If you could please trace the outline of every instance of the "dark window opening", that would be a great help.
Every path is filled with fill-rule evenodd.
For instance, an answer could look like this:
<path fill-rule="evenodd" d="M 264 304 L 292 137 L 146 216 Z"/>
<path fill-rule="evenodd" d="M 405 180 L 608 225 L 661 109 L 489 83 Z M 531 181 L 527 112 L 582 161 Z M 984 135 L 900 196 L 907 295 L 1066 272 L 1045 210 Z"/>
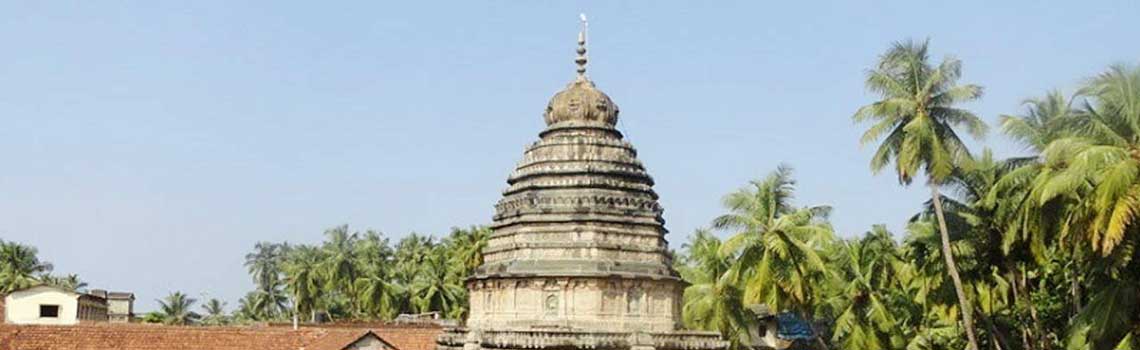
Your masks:
<path fill-rule="evenodd" d="M 59 305 L 40 305 L 40 318 L 59 318 Z"/>

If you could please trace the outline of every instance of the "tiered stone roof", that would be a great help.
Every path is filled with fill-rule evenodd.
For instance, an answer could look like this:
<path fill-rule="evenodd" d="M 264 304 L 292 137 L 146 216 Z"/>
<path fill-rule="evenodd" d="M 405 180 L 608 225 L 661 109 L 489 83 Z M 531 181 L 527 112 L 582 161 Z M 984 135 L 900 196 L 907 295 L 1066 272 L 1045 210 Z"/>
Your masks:
<path fill-rule="evenodd" d="M 547 128 L 540 133 L 540 140 L 530 145 L 507 181 L 509 185 L 497 205 L 492 227 L 494 232 L 485 253 L 485 263 L 476 273 L 475 279 L 518 276 L 619 276 L 678 281 L 678 274 L 671 269 L 671 258 L 668 253 L 662 209 L 652 188 L 654 183 L 637 157 L 637 151 L 616 128 L 619 112 L 617 105 L 585 76 L 585 50 L 582 36 L 579 51 L 579 76 L 551 99 L 544 115 Z"/>

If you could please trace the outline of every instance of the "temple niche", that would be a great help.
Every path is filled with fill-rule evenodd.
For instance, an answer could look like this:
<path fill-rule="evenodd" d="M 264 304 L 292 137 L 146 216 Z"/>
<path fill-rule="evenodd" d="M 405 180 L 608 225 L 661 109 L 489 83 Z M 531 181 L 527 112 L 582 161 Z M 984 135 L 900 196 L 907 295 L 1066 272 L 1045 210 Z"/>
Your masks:
<path fill-rule="evenodd" d="M 724 349 L 728 345 L 716 333 L 685 331 L 681 323 L 681 300 L 685 284 L 673 269 L 660 205 L 651 178 L 637 156 L 637 152 L 616 128 L 619 112 L 617 105 L 586 76 L 586 29 L 579 36 L 577 77 L 550 100 L 543 117 L 548 127 L 539 133 L 539 140 L 530 145 L 507 181 L 508 185 L 495 209 L 491 236 L 484 252 L 484 262 L 467 281 L 470 310 L 465 327 L 446 331 L 438 340 L 439 350 L 571 348 L 612 349 Z"/>

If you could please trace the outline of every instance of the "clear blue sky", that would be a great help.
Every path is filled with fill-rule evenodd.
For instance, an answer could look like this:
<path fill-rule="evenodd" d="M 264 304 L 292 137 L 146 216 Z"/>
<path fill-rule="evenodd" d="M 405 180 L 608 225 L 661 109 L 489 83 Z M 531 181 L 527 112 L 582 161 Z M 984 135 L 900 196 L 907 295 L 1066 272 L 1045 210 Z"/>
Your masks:
<path fill-rule="evenodd" d="M 442 234 L 450 227 L 488 222 L 507 175 L 543 126 L 541 113 L 551 95 L 571 80 L 578 12 L 587 12 L 591 20 L 591 77 L 623 108 L 621 126 L 658 182 L 673 246 L 721 212 L 721 196 L 787 161 L 797 170 L 799 204 L 833 204 L 835 225 L 844 237 L 858 234 L 879 222 L 898 230 L 929 192 L 920 185 L 902 189 L 891 175 L 871 176 L 867 164 L 871 150 L 857 146 L 862 127 L 851 124 L 850 113 L 873 98 L 862 88 L 863 72 L 893 40 L 930 37 L 937 57 L 952 53 L 964 61 L 964 81 L 986 86 L 986 97 L 968 106 L 993 124 L 999 114 L 1020 111 L 1019 101 L 1052 88 L 1067 89 L 1114 62 L 1135 62 L 1140 56 L 1140 2 L 1127 0 L 1091 2 L 990 1 L 766 2 L 716 3 L 640 1 L 552 2 L 509 1 L 312 3 L 206 1 L 186 2 L 2 2 L 0 10 L 0 238 L 35 245 L 60 273 L 77 273 L 94 287 L 137 292 L 141 310 L 154 308 L 154 299 L 176 290 L 224 298 L 232 306 L 251 285 L 241 261 L 256 241 L 318 242 L 323 229 L 340 224 L 383 231 L 395 240 L 410 232 Z M 1004 156 L 1019 151 L 995 132 L 985 142 Z"/>

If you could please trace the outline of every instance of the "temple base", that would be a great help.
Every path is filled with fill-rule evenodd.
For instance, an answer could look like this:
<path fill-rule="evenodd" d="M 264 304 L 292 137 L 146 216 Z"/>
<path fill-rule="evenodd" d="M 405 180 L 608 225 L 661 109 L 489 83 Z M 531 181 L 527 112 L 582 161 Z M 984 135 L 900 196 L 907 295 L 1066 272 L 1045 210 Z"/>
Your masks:
<path fill-rule="evenodd" d="M 487 349 L 516 350 L 557 349 L 561 350 L 578 349 L 603 350 L 724 350 L 729 346 L 728 342 L 721 339 L 716 332 L 680 331 L 659 333 L 647 332 L 614 332 L 556 329 L 482 330 L 470 330 L 463 328 L 446 329 L 437 339 L 437 350 L 478 350 Z"/>

